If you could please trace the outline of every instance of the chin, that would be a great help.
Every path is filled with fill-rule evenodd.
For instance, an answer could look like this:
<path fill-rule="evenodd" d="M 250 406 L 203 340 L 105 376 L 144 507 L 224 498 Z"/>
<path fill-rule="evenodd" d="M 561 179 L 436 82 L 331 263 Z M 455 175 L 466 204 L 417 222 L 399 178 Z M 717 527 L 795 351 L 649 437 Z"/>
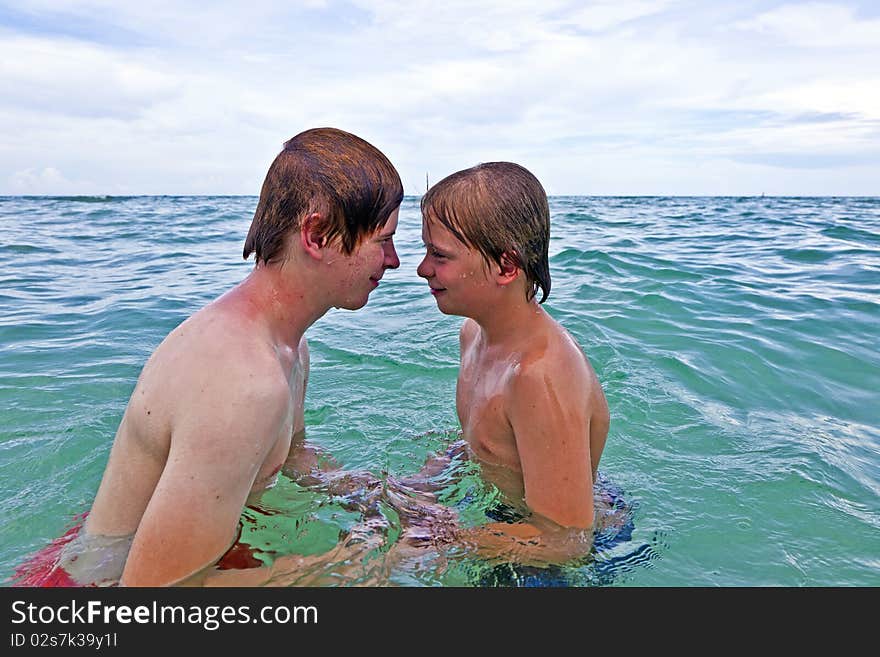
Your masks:
<path fill-rule="evenodd" d="M 364 307 L 367 303 L 370 297 L 368 296 L 360 300 L 347 300 L 343 303 L 336 307 L 340 309 L 353 311 L 358 310 Z"/>
<path fill-rule="evenodd" d="M 448 307 L 442 304 L 441 304 L 438 299 L 437 304 L 438 310 L 442 313 L 446 315 L 459 316 L 462 314 L 454 311 L 455 310 Z"/>

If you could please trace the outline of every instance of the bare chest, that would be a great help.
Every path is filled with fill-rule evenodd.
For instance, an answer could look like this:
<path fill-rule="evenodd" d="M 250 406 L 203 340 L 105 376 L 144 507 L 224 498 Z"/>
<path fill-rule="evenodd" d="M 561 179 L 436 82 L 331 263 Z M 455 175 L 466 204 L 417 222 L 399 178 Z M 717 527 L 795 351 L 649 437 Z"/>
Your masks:
<path fill-rule="evenodd" d="M 252 497 L 271 487 L 275 484 L 278 475 L 290 452 L 292 437 L 296 431 L 302 429 L 300 425 L 303 412 L 302 404 L 303 400 L 303 373 L 301 365 L 296 361 L 292 373 L 290 381 L 291 394 L 285 421 L 282 426 L 254 481 L 251 492 Z"/>
<path fill-rule="evenodd" d="M 464 437 L 476 457 L 489 464 L 504 466 L 517 472 L 521 470 L 514 434 L 507 416 L 507 390 L 511 373 L 505 364 L 479 362 L 475 359 L 465 359 L 460 369 L 456 392 L 457 410 Z"/>
<path fill-rule="evenodd" d="M 254 501 L 261 493 L 275 485 L 278 476 L 290 450 L 292 429 L 292 420 L 290 424 L 286 424 L 261 466 L 252 486 L 248 499 L 249 503 Z"/>

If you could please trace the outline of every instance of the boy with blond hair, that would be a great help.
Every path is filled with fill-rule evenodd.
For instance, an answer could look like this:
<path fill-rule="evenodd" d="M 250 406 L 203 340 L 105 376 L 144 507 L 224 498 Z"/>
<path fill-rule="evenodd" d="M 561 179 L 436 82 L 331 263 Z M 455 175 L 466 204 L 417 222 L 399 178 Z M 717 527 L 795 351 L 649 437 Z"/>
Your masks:
<path fill-rule="evenodd" d="M 546 193 L 537 178 L 520 165 L 507 162 L 489 162 L 452 174 L 432 187 L 422 199 L 424 256 L 417 273 L 426 280 L 441 313 L 466 317 L 460 331 L 460 366 L 456 394 L 456 406 L 468 455 L 480 464 L 483 477 L 502 492 L 507 507 L 494 523 L 460 531 L 455 541 L 468 543 L 487 555 L 505 554 L 523 562 L 558 562 L 588 553 L 596 515 L 594 486 L 609 427 L 609 413 L 602 387 L 590 363 L 575 339 L 541 307 L 552 287 L 549 269 L 549 208 Z"/>

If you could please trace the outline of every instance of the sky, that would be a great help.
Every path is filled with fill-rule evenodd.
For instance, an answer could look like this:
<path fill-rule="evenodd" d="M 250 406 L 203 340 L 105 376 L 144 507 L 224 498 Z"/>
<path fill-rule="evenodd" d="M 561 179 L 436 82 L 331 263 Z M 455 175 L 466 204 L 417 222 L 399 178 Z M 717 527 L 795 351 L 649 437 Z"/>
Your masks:
<path fill-rule="evenodd" d="M 400 171 L 406 194 L 417 195 L 447 174 L 485 161 L 514 161 L 534 172 L 550 195 L 880 195 L 880 1 L 658 0 L 563 1 L 395 0 L 214 2 L 89 0 L 0 2 L 0 195 L 258 194 L 266 171 L 286 140 L 309 127 L 332 126 L 357 134 L 382 150 Z"/>

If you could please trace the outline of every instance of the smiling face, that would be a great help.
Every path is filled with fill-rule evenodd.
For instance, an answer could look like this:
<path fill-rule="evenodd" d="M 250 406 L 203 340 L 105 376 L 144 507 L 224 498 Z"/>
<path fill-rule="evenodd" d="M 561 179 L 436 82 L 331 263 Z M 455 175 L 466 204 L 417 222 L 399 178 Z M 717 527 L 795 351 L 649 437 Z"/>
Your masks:
<path fill-rule="evenodd" d="M 332 256 L 328 259 L 328 263 L 333 269 L 337 278 L 334 307 L 350 310 L 359 309 L 367 303 L 369 295 L 378 285 L 386 269 L 397 269 L 400 264 L 393 242 L 393 237 L 397 229 L 399 208 L 393 211 L 384 225 L 373 234 L 364 238 L 350 255 L 346 255 L 336 247 Z"/>
<path fill-rule="evenodd" d="M 427 253 L 417 269 L 418 276 L 426 279 L 440 311 L 446 314 L 473 317 L 486 307 L 486 303 L 497 286 L 492 276 L 490 265 L 478 251 L 467 247 L 439 222 L 423 219 L 422 238 Z"/>

